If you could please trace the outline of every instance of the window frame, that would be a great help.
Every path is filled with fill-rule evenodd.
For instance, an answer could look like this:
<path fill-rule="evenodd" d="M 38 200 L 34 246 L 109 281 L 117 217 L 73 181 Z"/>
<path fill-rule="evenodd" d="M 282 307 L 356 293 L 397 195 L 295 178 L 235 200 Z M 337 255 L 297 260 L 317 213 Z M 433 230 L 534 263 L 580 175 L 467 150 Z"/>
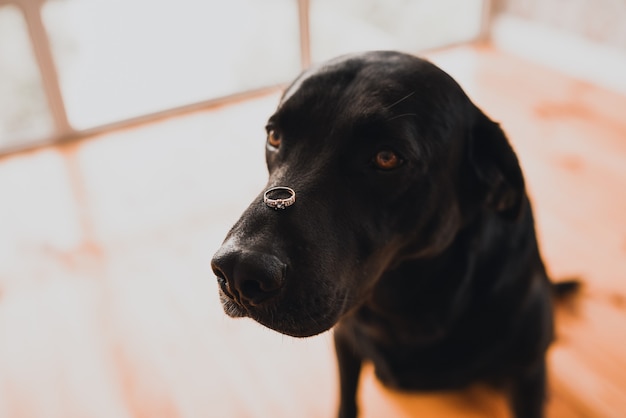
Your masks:
<path fill-rule="evenodd" d="M 283 85 L 272 85 L 238 92 L 176 107 L 166 109 L 85 129 L 74 128 L 68 119 L 59 81 L 58 73 L 50 45 L 50 41 L 42 19 L 42 9 L 47 0 L 0 0 L 0 6 L 11 5 L 16 6 L 23 14 L 44 91 L 49 111 L 53 121 L 53 133 L 46 138 L 41 138 L 21 144 L 0 148 L 0 157 L 46 146 L 74 141 L 95 135 L 144 123 L 172 116 L 215 107 L 271 93 L 279 89 Z M 311 63 L 311 55 L 309 21 L 310 0 L 297 0 L 301 69 L 307 68 Z M 484 39 L 491 18 L 492 0 L 483 0 L 483 6 L 480 32 L 474 41 Z"/>

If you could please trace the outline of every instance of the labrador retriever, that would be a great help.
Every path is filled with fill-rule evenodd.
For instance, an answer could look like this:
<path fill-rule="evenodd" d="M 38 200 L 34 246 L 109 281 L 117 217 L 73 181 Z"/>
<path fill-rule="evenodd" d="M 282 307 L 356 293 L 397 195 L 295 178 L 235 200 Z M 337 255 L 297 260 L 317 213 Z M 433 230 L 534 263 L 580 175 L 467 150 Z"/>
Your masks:
<path fill-rule="evenodd" d="M 232 228 L 211 262 L 225 312 L 232 317 L 249 317 L 278 332 L 297 337 L 313 336 L 333 328 L 340 380 L 340 418 L 357 416 L 356 393 L 362 361 L 371 361 L 382 384 L 404 390 L 441 390 L 462 388 L 479 381 L 507 390 L 515 418 L 541 417 L 546 393 L 546 351 L 553 337 L 553 296 L 570 285 L 557 286 L 549 281 L 537 245 L 533 217 L 518 159 L 501 128 L 473 104 L 453 78 L 426 60 L 394 51 L 374 51 L 339 57 L 303 72 L 284 92 L 277 109 L 267 122 L 266 157 L 270 177 L 265 191 L 259 194 Z"/>

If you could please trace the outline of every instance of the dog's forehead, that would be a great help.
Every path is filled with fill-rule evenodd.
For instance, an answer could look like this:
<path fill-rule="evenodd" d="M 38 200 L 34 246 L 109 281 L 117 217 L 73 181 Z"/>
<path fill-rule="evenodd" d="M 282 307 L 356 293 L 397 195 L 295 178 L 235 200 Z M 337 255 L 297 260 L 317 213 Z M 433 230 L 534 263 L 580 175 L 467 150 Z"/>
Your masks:
<path fill-rule="evenodd" d="M 441 108 L 451 102 L 454 90 L 460 90 L 454 81 L 440 69 L 429 62 L 411 55 L 390 51 L 376 51 L 366 53 L 343 56 L 307 70 L 291 84 L 283 94 L 276 115 L 276 120 L 295 118 L 301 120 L 307 115 L 317 120 L 324 119 L 334 121 L 339 117 L 352 121 L 377 116 L 382 119 L 396 116 L 400 113 L 415 112 L 422 109 L 424 114 L 415 115 L 416 119 L 428 118 L 428 109 Z"/>
<path fill-rule="evenodd" d="M 343 105 L 357 108 L 375 105 L 380 102 L 383 106 L 385 99 L 392 100 L 396 91 L 402 91 L 409 87 L 411 75 L 416 75 L 417 67 L 422 60 L 401 54 L 377 52 L 365 54 L 343 56 L 307 70 L 290 85 L 281 98 L 280 107 L 311 101 L 324 101 L 333 102 L 344 101 Z"/>

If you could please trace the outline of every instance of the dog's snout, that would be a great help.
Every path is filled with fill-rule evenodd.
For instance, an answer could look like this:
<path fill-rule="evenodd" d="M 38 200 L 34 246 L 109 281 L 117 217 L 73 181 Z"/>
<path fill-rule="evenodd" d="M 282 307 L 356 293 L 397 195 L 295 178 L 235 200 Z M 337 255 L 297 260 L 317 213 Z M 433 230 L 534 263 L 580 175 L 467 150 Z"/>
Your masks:
<path fill-rule="evenodd" d="M 259 252 L 228 248 L 219 250 L 212 259 L 212 268 L 224 293 L 241 304 L 249 306 L 257 306 L 277 295 L 284 284 L 286 265 L 274 255 Z"/>

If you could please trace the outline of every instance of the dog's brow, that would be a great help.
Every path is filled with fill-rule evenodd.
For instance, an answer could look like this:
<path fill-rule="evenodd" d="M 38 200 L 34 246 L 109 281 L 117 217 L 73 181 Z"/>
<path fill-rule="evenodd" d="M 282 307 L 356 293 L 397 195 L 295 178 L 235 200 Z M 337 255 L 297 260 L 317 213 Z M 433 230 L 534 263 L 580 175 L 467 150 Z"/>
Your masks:
<path fill-rule="evenodd" d="M 415 91 L 413 91 L 408 94 L 390 105 L 385 107 L 387 110 L 392 108 L 402 102 L 406 100 L 415 94 Z"/>

